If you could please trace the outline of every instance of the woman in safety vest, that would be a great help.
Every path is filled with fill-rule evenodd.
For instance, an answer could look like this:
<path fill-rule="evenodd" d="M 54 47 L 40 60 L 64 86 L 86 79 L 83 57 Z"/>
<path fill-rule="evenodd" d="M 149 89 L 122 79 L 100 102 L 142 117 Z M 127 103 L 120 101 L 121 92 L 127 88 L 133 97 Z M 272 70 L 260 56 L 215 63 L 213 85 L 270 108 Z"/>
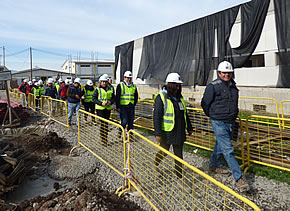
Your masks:
<path fill-rule="evenodd" d="M 95 91 L 95 87 L 94 89 L 92 80 L 88 80 L 86 85 L 82 91 L 82 100 L 85 110 L 85 111 L 89 112 L 93 114 L 95 114 L 95 104 L 92 99 L 92 97 Z M 87 121 L 87 115 L 84 115 L 85 121 Z"/>
<path fill-rule="evenodd" d="M 96 109 L 97 115 L 106 119 L 109 119 L 112 108 L 112 104 L 113 104 L 115 99 L 114 90 L 113 86 L 109 86 L 108 83 L 109 79 L 106 75 L 102 75 L 99 80 L 99 85 L 97 89 L 95 91 L 92 98 L 94 103 L 96 104 Z M 101 144 L 105 146 L 107 146 L 108 125 L 108 123 L 104 121 L 101 121 L 100 134 L 101 140 Z"/>
<path fill-rule="evenodd" d="M 154 104 L 154 128 L 155 132 L 156 142 L 158 144 L 165 149 L 169 150 L 171 144 L 173 146 L 173 150 L 175 155 L 183 160 L 183 145 L 186 139 L 186 129 L 189 135 L 191 135 L 193 130 L 187 113 L 186 108 L 185 102 L 181 94 L 181 84 L 183 83 L 180 78 L 179 74 L 175 73 L 170 73 L 167 77 L 166 82 L 167 84 L 166 89 L 164 89 L 156 96 Z M 179 161 L 175 161 L 175 172 L 178 177 L 182 179 L 183 166 Z M 159 164 L 166 154 L 162 151 L 160 151 L 156 154 L 155 161 L 156 171 Z"/>
<path fill-rule="evenodd" d="M 32 93 L 34 94 L 36 103 L 36 109 L 39 109 L 39 105 L 41 94 L 41 90 L 39 86 L 39 82 L 35 82 L 34 85 L 34 87 L 32 89 Z"/>

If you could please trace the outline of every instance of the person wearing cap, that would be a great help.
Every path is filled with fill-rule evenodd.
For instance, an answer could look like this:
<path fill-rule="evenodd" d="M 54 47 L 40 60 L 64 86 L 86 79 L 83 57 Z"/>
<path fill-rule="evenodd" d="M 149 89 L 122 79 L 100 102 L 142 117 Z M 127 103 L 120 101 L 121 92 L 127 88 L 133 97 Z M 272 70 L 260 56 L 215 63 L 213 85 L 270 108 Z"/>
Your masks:
<path fill-rule="evenodd" d="M 232 142 L 233 130 L 235 121 L 239 112 L 238 105 L 239 91 L 233 78 L 234 68 L 233 70 L 232 64 L 226 61 L 222 61 L 218 66 L 218 78 L 207 85 L 201 103 L 204 113 L 209 116 L 212 127 L 216 137 L 216 143 L 213 151 L 211 155 L 209 164 L 210 172 L 218 174 L 227 174 L 231 172 L 233 177 L 241 191 L 248 190 L 249 186 L 243 175 L 238 163 L 233 153 L 234 149 Z M 229 167 L 230 171 L 224 168 L 220 160 L 221 156 L 223 156 L 227 163 Z"/>
<path fill-rule="evenodd" d="M 35 81 L 34 86 L 32 89 L 32 93 L 34 94 L 35 98 L 35 103 L 36 109 L 39 109 L 39 105 L 41 94 L 40 90 L 41 92 L 41 90 L 39 86 L 39 84 L 40 83 L 36 82 Z"/>
<path fill-rule="evenodd" d="M 183 83 L 178 73 L 169 73 L 166 79 L 167 86 L 163 86 L 162 90 L 156 97 L 154 103 L 154 112 L 153 114 L 154 130 L 156 142 L 158 144 L 165 149 L 169 150 L 171 144 L 173 146 L 173 150 L 175 155 L 183 160 L 183 146 L 186 139 L 186 130 L 190 136 L 193 130 L 190 120 L 188 116 L 186 107 L 185 102 L 181 94 L 182 90 L 181 84 Z M 183 165 L 175 159 L 175 173 L 178 178 L 182 178 Z M 160 150 L 155 157 L 155 167 L 158 172 L 158 166 L 166 154 Z"/>
<path fill-rule="evenodd" d="M 68 111 L 68 121 L 70 126 L 72 123 L 72 116 L 75 111 L 76 113 L 76 124 L 78 124 L 78 111 L 80 108 L 80 101 L 82 96 L 81 85 L 81 79 L 79 78 L 75 78 L 74 83 L 68 87 L 67 92 Z"/>
<path fill-rule="evenodd" d="M 138 93 L 136 85 L 132 82 L 132 75 L 131 71 L 126 71 L 124 74 L 124 80 L 118 84 L 117 88 L 116 89 L 116 108 L 118 113 L 119 111 L 120 115 L 121 123 L 122 127 L 126 130 L 126 125 L 128 125 L 127 130 L 133 129 L 134 118 L 135 114 L 135 107 L 138 101 Z M 121 135 L 121 133 L 119 133 L 119 138 Z"/>
<path fill-rule="evenodd" d="M 104 74 L 99 79 L 99 84 L 94 93 L 92 97 L 93 103 L 95 104 L 97 115 L 106 119 L 109 119 L 110 117 L 111 112 L 112 108 L 112 104 L 113 104 L 115 99 L 114 90 L 113 86 L 109 86 L 109 78 L 108 76 Z M 108 125 L 108 123 L 104 121 L 101 121 L 100 133 L 101 143 L 102 145 L 107 146 Z"/>
<path fill-rule="evenodd" d="M 93 85 L 93 81 L 92 80 L 88 80 L 86 84 L 86 85 L 82 91 L 82 100 L 85 110 L 86 111 L 92 113 L 90 114 L 95 114 L 95 103 L 93 101 L 92 97 L 95 91 L 95 89 Z M 87 121 L 87 116 L 86 114 L 84 115 L 85 121 Z"/>

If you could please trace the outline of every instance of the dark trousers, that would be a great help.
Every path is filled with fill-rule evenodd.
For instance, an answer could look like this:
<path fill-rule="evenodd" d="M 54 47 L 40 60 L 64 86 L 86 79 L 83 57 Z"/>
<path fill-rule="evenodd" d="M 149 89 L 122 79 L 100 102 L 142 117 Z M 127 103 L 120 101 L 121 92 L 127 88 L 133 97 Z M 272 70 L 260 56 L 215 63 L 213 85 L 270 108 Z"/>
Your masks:
<path fill-rule="evenodd" d="M 35 97 L 35 107 L 37 108 L 39 106 L 40 102 L 40 97 Z"/>
<path fill-rule="evenodd" d="M 182 178 L 183 169 L 183 165 L 179 161 L 175 160 L 175 174 L 180 178 Z M 172 145 L 173 147 L 174 155 L 175 155 L 180 158 L 183 159 L 183 145 Z M 155 160 L 155 166 L 157 167 L 163 159 L 167 154 L 160 150 L 156 155 Z M 170 146 L 170 144 L 167 144 L 166 141 L 161 141 L 160 146 L 165 149 L 168 150 L 169 150 Z"/>
<path fill-rule="evenodd" d="M 107 143 L 108 129 L 108 122 L 102 121 L 101 119 L 100 134 L 101 140 L 105 143 Z M 99 110 L 97 109 L 96 111 L 98 116 L 105 118 L 103 119 L 108 119 L 109 121 L 111 110 L 103 109 L 105 110 Z"/>
<path fill-rule="evenodd" d="M 95 104 L 92 102 L 85 102 L 84 105 L 85 111 L 89 112 L 93 114 L 95 114 Z M 85 114 L 84 116 L 85 120 L 87 120 L 87 116 L 89 116 Z M 94 118 L 93 119 L 94 121 Z"/>
<path fill-rule="evenodd" d="M 127 130 L 133 129 L 134 120 L 135 112 L 135 106 L 133 105 L 129 105 L 131 106 L 120 106 L 120 114 L 121 124 L 124 129 L 126 129 L 126 125 L 128 124 Z"/>

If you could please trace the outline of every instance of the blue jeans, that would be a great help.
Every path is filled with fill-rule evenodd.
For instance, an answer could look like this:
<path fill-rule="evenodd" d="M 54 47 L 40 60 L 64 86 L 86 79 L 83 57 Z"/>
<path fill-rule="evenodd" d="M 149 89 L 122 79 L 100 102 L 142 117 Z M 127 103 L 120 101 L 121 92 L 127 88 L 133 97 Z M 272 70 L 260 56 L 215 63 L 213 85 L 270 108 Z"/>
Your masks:
<path fill-rule="evenodd" d="M 126 129 L 126 125 L 128 124 L 128 126 L 127 130 L 133 129 L 134 118 L 135 114 L 135 106 L 133 105 L 131 106 L 120 106 L 120 114 L 121 124 L 124 129 Z"/>
<path fill-rule="evenodd" d="M 241 170 L 233 152 L 234 148 L 232 144 L 232 137 L 234 125 L 234 123 L 228 123 L 221 121 L 210 119 L 211 124 L 216 137 L 216 144 L 210 158 L 210 162 L 209 164 L 211 168 L 213 166 L 220 167 L 222 166 L 220 159 L 222 155 L 223 155 L 230 169 L 235 180 L 236 181 L 237 181 L 241 178 L 242 174 Z"/>
<path fill-rule="evenodd" d="M 68 120 L 71 125 L 72 116 L 75 110 L 76 114 L 76 123 L 78 126 L 78 117 L 77 119 L 78 115 L 78 111 L 80 108 L 80 102 L 74 103 L 72 103 L 68 102 Z"/>

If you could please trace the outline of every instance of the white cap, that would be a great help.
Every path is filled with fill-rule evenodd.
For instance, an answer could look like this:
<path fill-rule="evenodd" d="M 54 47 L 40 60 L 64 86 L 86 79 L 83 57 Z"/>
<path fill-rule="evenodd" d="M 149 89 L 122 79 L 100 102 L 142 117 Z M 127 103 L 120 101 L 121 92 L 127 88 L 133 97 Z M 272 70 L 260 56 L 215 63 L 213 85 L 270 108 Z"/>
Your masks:
<path fill-rule="evenodd" d="M 53 83 L 53 78 L 48 78 L 47 83 Z"/>
<path fill-rule="evenodd" d="M 218 66 L 218 71 L 223 72 L 234 72 L 233 68 L 231 63 L 226 61 L 221 62 Z"/>
<path fill-rule="evenodd" d="M 43 81 L 41 79 L 38 81 L 39 85 L 43 85 Z"/>
<path fill-rule="evenodd" d="M 132 78 L 132 72 L 131 71 L 127 71 L 124 73 L 124 77 L 127 77 Z"/>
<path fill-rule="evenodd" d="M 70 80 L 69 79 L 65 79 L 65 85 L 69 85 L 70 84 Z"/>
<path fill-rule="evenodd" d="M 29 80 L 28 85 L 32 85 L 33 84 L 31 80 L 30 82 Z"/>
<path fill-rule="evenodd" d="M 166 79 L 166 83 L 170 83 L 169 82 L 173 83 L 177 83 L 182 84 L 183 82 L 181 79 L 180 75 L 177 73 L 169 73 Z"/>
<path fill-rule="evenodd" d="M 60 82 L 60 83 L 64 81 L 60 78 L 59 78 L 58 82 Z"/>
<path fill-rule="evenodd" d="M 88 80 L 87 83 L 87 85 L 92 86 L 93 86 L 93 81 L 92 80 Z"/>
<path fill-rule="evenodd" d="M 34 84 L 35 86 L 39 86 L 40 85 L 39 82 L 35 82 Z"/>
<path fill-rule="evenodd" d="M 32 79 L 32 82 L 38 81 L 35 79 L 36 78 Z"/>
<path fill-rule="evenodd" d="M 29 80 L 25 79 L 23 81 L 24 83 L 28 83 L 26 82 Z"/>
<path fill-rule="evenodd" d="M 81 79 L 79 78 L 75 78 L 74 83 L 78 83 L 81 84 Z"/>
<path fill-rule="evenodd" d="M 106 74 L 102 75 L 99 79 L 99 82 L 104 81 L 109 81 L 108 75 Z"/>

